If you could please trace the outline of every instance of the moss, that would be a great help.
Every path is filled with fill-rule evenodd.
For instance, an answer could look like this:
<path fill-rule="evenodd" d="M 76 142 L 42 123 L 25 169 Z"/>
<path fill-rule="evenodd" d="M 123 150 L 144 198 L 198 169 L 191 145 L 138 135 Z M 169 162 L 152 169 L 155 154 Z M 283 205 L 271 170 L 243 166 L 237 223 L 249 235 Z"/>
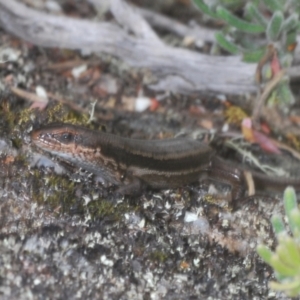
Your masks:
<path fill-rule="evenodd" d="M 121 220 L 124 215 L 125 212 L 130 210 L 130 206 L 126 203 L 120 203 L 116 204 L 111 201 L 102 199 L 100 199 L 96 201 L 91 201 L 87 206 L 87 208 L 92 218 L 93 219 L 104 218 L 108 218 L 117 221 Z"/>
<path fill-rule="evenodd" d="M 17 166 L 19 170 L 23 167 L 27 167 L 29 164 L 28 159 L 26 155 L 27 154 L 21 154 L 17 155 L 14 159 L 14 162 L 16 166 Z"/>
<path fill-rule="evenodd" d="M 56 122 L 60 119 L 61 115 L 63 112 L 63 104 L 61 103 L 59 103 L 51 107 L 49 105 L 49 109 L 47 109 L 48 121 L 49 123 Z"/>
<path fill-rule="evenodd" d="M 300 151 L 300 142 L 299 137 L 296 136 L 292 134 L 288 134 L 287 137 L 287 139 L 290 145 L 296 149 L 298 151 Z"/>
<path fill-rule="evenodd" d="M 87 123 L 89 119 L 89 118 L 88 114 L 81 113 L 74 111 L 69 111 L 65 116 L 63 119 L 63 122 L 80 125 L 85 125 L 85 127 Z"/>
<path fill-rule="evenodd" d="M 41 205 L 45 205 L 51 210 L 56 210 L 58 214 L 71 211 L 74 205 L 77 205 L 79 201 L 75 194 L 75 183 L 71 181 L 67 178 L 56 174 L 51 175 L 41 176 L 41 172 L 38 170 L 34 170 L 32 174 L 33 178 L 32 200 Z"/>
<path fill-rule="evenodd" d="M 31 192 L 32 200 L 36 202 L 39 205 L 47 206 L 49 210 L 56 211 L 58 215 L 65 213 L 69 213 L 73 214 L 74 212 L 79 213 L 89 214 L 93 220 L 106 218 L 115 221 L 120 221 L 127 211 L 132 211 L 134 208 L 129 205 L 128 202 L 115 203 L 109 200 L 103 199 L 92 201 L 85 205 L 83 198 L 76 196 L 76 192 L 79 188 L 85 190 L 88 186 L 89 193 L 92 194 L 93 192 L 90 187 L 90 185 L 86 186 L 81 183 L 77 183 L 72 181 L 67 177 L 55 174 L 41 176 L 41 171 L 37 170 L 31 171 L 32 177 L 32 185 L 33 187 Z M 94 193 L 97 193 L 96 188 Z"/>
<path fill-rule="evenodd" d="M 232 209 L 232 208 L 228 202 L 229 201 L 224 201 L 224 198 L 219 199 L 221 198 L 220 197 L 213 195 L 208 194 L 204 196 L 204 201 L 212 205 L 215 205 L 217 207 L 223 207 L 221 208 L 227 211 L 231 211 Z"/>
<path fill-rule="evenodd" d="M 164 263 L 167 259 L 168 258 L 168 254 L 162 251 L 158 250 L 157 250 L 153 252 L 152 252 L 149 257 L 152 261 L 156 261 L 160 263 Z"/>
<path fill-rule="evenodd" d="M 232 106 L 226 109 L 224 114 L 225 114 L 226 121 L 230 124 L 238 126 L 242 125 L 241 124 L 242 120 L 248 117 L 246 113 L 239 107 L 235 106 Z"/>
<path fill-rule="evenodd" d="M 13 147 L 17 148 L 15 149 L 19 149 L 21 148 L 23 143 L 21 138 L 15 137 L 13 138 L 11 138 L 11 140 Z"/>
<path fill-rule="evenodd" d="M 1 115 L 1 119 L 4 125 L 5 124 L 7 128 L 12 128 L 15 122 L 16 117 L 16 113 L 11 110 L 10 103 L 6 100 L 2 100 L 4 101 L 1 101 L 0 109 Z"/>
<path fill-rule="evenodd" d="M 47 123 L 51 123 L 55 122 L 82 125 L 89 127 L 88 125 L 89 115 L 86 113 L 81 112 L 72 110 L 69 109 L 68 106 L 61 103 L 56 104 L 56 105 L 48 107 L 47 111 Z"/>
<path fill-rule="evenodd" d="M 26 124 L 30 121 L 31 121 L 32 116 L 33 112 L 32 109 L 26 108 L 28 109 L 25 109 L 21 110 L 18 114 L 18 125 Z"/>
<path fill-rule="evenodd" d="M 44 200 L 48 203 L 47 204 L 54 208 L 55 207 L 61 207 L 63 211 L 67 211 L 71 208 L 69 207 L 74 204 L 75 196 L 74 182 L 71 181 L 67 178 L 61 176 L 55 175 L 53 175 L 48 178 L 46 178 L 46 187 L 49 187 L 50 195 Z"/>

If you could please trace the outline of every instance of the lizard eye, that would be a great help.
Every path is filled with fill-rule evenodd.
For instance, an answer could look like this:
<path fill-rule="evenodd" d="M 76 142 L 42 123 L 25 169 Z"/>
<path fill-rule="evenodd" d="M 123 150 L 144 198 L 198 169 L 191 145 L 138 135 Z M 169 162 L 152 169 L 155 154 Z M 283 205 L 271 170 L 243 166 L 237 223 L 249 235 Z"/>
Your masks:
<path fill-rule="evenodd" d="M 66 144 L 70 143 L 74 141 L 74 134 L 70 133 L 71 132 L 68 132 L 64 133 L 60 135 L 58 135 L 58 140 L 62 143 Z"/>

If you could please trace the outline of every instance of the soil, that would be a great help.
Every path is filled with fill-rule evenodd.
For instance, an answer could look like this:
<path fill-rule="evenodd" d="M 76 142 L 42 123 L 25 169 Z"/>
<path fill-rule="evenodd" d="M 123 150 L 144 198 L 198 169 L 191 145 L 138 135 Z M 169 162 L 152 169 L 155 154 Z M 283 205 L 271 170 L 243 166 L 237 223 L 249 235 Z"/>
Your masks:
<path fill-rule="evenodd" d="M 113 188 L 106 188 L 96 181 L 93 175 L 41 153 L 31 145 L 30 134 L 32 129 L 48 123 L 63 122 L 82 124 L 90 128 L 102 130 L 127 137 L 148 139 L 174 137 L 180 133 L 193 136 L 214 130 L 220 131 L 226 122 L 224 111 L 226 107 L 220 95 L 200 95 L 188 96 L 152 92 L 143 85 L 145 74 L 139 70 L 133 70 L 108 55 L 84 55 L 75 51 L 39 48 L 0 31 L 1 52 L 8 57 L 7 62 L 0 64 L 0 246 L 1 251 L 0 294 L 2 299 L 278 299 L 287 299 L 284 295 L 274 293 L 268 289 L 268 283 L 273 277 L 273 270 L 259 258 L 256 252 L 256 245 L 263 242 L 272 248 L 277 244 L 269 221 L 272 214 L 284 212 L 281 197 L 258 197 L 238 203 L 232 208 L 228 201 L 228 187 L 213 182 L 203 181 L 174 190 L 145 190 L 141 196 L 123 197 L 115 193 Z M 63 8 L 69 13 L 78 13 L 81 6 L 70 1 Z M 81 11 L 84 17 L 94 13 L 86 3 Z M 146 110 L 138 111 L 137 105 L 145 102 L 150 104 Z M 96 100 L 95 111 L 92 113 L 92 105 Z M 44 90 L 48 100 L 42 97 Z"/>

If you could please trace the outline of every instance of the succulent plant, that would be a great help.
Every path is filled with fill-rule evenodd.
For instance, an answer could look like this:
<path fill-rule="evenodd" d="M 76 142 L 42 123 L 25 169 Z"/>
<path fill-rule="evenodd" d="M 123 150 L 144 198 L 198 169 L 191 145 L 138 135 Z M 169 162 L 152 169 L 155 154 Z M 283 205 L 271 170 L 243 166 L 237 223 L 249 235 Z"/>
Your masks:
<path fill-rule="evenodd" d="M 284 193 L 284 203 L 285 211 L 288 221 L 290 231 L 292 235 L 289 235 L 280 216 L 273 216 L 271 220 L 273 228 L 278 240 L 278 244 L 274 253 L 266 245 L 260 245 L 257 247 L 257 251 L 261 258 L 273 268 L 278 282 L 270 282 L 269 287 L 274 290 L 285 292 L 288 296 L 293 297 L 300 295 L 300 210 L 298 209 L 296 195 L 294 189 L 290 187 L 287 187 Z"/>
<path fill-rule="evenodd" d="M 283 0 L 254 0 L 250 1 L 200 0 L 194 0 L 195 4 L 203 13 L 212 18 L 222 21 L 224 25 L 221 31 L 217 32 L 215 36 L 216 40 L 221 47 L 230 53 L 235 54 L 241 54 L 246 62 L 254 62 L 258 63 L 258 67 L 261 74 L 259 83 L 267 82 L 273 78 L 279 70 L 276 66 L 281 69 L 290 67 L 293 60 L 293 53 L 296 46 L 296 40 L 297 34 L 300 29 L 299 12 L 300 14 L 300 1 L 296 0 L 285 1 Z M 274 103 L 285 109 L 290 107 L 295 101 L 294 97 L 289 87 L 289 78 L 284 75 L 281 81 L 274 90 L 271 98 L 276 100 Z M 241 17 L 232 12 L 237 6 L 243 13 Z"/>

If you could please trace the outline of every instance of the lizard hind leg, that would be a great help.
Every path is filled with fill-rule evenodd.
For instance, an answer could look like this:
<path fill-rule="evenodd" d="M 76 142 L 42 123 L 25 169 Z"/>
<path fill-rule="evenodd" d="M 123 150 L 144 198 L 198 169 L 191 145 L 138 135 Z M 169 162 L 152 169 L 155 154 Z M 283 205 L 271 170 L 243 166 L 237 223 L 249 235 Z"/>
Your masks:
<path fill-rule="evenodd" d="M 142 181 L 137 178 L 134 178 L 128 183 L 118 187 L 116 191 L 116 193 L 118 193 L 122 195 L 127 195 L 136 196 L 141 194 L 144 188 L 144 183 L 143 185 Z"/>

